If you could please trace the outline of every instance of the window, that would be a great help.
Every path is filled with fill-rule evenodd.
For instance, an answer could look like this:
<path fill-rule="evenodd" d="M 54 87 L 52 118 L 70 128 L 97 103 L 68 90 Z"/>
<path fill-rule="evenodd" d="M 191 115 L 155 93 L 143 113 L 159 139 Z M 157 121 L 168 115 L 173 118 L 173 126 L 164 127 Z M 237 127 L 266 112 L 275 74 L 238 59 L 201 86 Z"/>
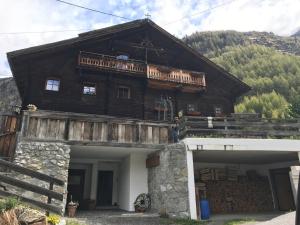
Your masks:
<path fill-rule="evenodd" d="M 221 106 L 215 106 L 215 115 L 217 116 L 221 116 L 223 114 L 223 110 Z"/>
<path fill-rule="evenodd" d="M 129 58 L 129 56 L 127 55 L 122 54 L 115 57 L 118 59 L 123 60 L 128 60 Z"/>
<path fill-rule="evenodd" d="M 83 89 L 83 94 L 86 95 L 96 95 L 96 84 L 84 84 Z"/>
<path fill-rule="evenodd" d="M 130 97 L 130 88 L 126 86 L 118 86 L 117 94 L 117 98 L 124 99 L 130 99 L 131 95 Z"/>
<path fill-rule="evenodd" d="M 187 111 L 190 112 L 196 112 L 197 110 L 196 111 L 196 106 L 193 104 L 187 104 Z"/>
<path fill-rule="evenodd" d="M 46 85 L 45 89 L 49 91 L 59 91 L 60 84 L 60 80 L 54 79 L 47 79 L 46 84 Z"/>

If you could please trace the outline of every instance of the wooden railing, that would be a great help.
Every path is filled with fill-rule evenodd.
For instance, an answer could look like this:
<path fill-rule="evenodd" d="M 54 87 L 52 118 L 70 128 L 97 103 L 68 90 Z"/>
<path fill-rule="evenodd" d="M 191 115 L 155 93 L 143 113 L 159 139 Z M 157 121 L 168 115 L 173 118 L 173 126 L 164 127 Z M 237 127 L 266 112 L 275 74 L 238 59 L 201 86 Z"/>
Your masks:
<path fill-rule="evenodd" d="M 52 212 L 62 214 L 62 208 L 55 205 L 51 204 L 53 198 L 59 201 L 63 201 L 64 195 L 53 190 L 55 185 L 62 186 L 66 185 L 63 181 L 52 177 L 45 174 L 41 173 L 35 171 L 0 159 L 0 167 L 8 169 L 10 171 L 14 171 L 21 175 L 29 176 L 38 180 L 38 182 L 34 183 L 29 183 L 24 181 L 17 178 L 19 176 L 14 173 L 14 176 L 0 174 L 0 180 L 1 184 L 4 188 L 4 190 L 0 190 L 0 196 L 14 196 L 25 202 L 29 203 L 46 210 Z M 40 195 L 47 196 L 47 203 L 42 201 L 22 196 L 21 194 L 17 194 L 8 190 L 11 189 L 11 186 L 35 193 Z M 49 189 L 45 188 L 35 185 L 41 183 L 41 182 L 45 182 L 49 183 Z"/>
<path fill-rule="evenodd" d="M 189 116 L 185 116 L 180 120 L 179 127 L 179 135 L 181 139 L 188 137 L 223 137 L 246 138 L 291 138 L 300 139 L 300 119 L 291 119 L 279 120 L 275 119 L 253 118 L 248 118 L 226 117 L 205 117 Z"/>
<path fill-rule="evenodd" d="M 14 156 L 16 146 L 17 136 L 17 131 L 19 124 L 19 117 L 15 115 L 0 115 L 0 158 L 3 158 L 8 160 L 12 160 Z"/>
<path fill-rule="evenodd" d="M 84 66 L 98 68 L 110 70 L 123 71 L 133 73 L 141 74 L 145 74 L 146 72 L 146 64 L 140 61 L 132 60 L 125 60 L 117 59 L 116 57 L 100 54 L 91 53 L 87 52 L 80 52 L 78 60 L 78 62 L 80 66 Z"/>
<path fill-rule="evenodd" d="M 169 143 L 170 137 L 170 130 L 171 124 L 146 121 L 124 118 L 117 118 L 113 117 L 87 114 L 61 112 L 47 111 L 38 111 L 34 112 L 24 111 L 24 113 L 21 137 L 23 138 L 39 140 L 49 140 L 66 141 L 74 143 L 81 142 L 116 144 L 151 144 L 153 145 Z"/>
<path fill-rule="evenodd" d="M 117 71 L 121 71 L 130 73 L 137 74 L 146 78 L 156 80 L 185 84 L 204 87 L 206 86 L 205 78 L 205 74 L 202 72 L 200 72 L 185 70 L 160 65 L 148 64 L 142 61 L 127 59 L 129 60 L 122 60 L 115 57 L 106 55 L 87 52 L 80 52 L 78 59 L 78 65 L 82 67 L 86 67 L 100 69 Z"/>
<path fill-rule="evenodd" d="M 184 70 L 169 67 L 156 65 L 149 65 L 151 64 L 147 65 L 147 77 L 150 79 L 165 81 L 173 82 L 192 85 L 205 87 L 206 86 L 204 73 Z"/>

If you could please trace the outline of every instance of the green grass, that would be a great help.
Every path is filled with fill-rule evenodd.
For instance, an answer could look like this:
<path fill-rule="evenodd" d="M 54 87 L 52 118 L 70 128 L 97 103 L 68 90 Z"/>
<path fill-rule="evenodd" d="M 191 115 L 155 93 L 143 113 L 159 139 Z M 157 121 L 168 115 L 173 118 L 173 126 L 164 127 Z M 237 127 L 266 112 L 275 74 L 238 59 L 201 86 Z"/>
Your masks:
<path fill-rule="evenodd" d="M 239 225 L 250 222 L 255 222 L 255 220 L 253 219 L 249 219 L 245 218 L 247 219 L 236 219 L 228 221 L 225 222 L 224 225 Z"/>
<path fill-rule="evenodd" d="M 205 225 L 209 223 L 205 221 L 200 221 L 188 219 L 173 219 L 165 218 L 161 218 L 160 220 L 160 224 L 163 225 Z"/>
<path fill-rule="evenodd" d="M 66 221 L 66 225 L 86 225 L 86 224 L 79 222 L 75 219 L 71 219 L 73 220 L 68 220 Z"/>

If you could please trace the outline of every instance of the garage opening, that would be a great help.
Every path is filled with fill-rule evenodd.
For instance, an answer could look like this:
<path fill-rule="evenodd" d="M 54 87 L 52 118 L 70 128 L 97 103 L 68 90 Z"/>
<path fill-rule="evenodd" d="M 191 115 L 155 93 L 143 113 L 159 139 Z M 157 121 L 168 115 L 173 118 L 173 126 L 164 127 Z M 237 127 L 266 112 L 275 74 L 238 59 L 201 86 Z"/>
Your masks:
<path fill-rule="evenodd" d="M 246 213 L 258 213 L 276 211 L 280 210 L 285 211 L 295 210 L 295 200 L 291 184 L 290 167 L 299 165 L 298 156 L 297 152 L 265 151 L 231 151 L 209 150 L 205 151 L 193 151 L 194 176 L 195 184 L 196 203 L 198 215 L 200 214 L 199 204 L 200 200 L 207 200 L 209 203 L 211 214 Z"/>

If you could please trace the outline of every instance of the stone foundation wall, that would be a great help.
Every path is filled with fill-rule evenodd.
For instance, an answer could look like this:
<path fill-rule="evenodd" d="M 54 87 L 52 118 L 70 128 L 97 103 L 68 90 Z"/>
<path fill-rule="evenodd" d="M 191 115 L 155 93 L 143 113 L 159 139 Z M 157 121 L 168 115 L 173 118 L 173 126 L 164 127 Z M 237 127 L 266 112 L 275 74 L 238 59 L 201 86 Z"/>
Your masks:
<path fill-rule="evenodd" d="M 156 167 L 150 168 L 148 170 L 148 186 L 149 192 L 151 199 L 152 205 L 152 209 L 158 212 L 165 212 L 169 215 L 179 217 L 186 218 L 190 216 L 189 207 L 188 179 L 187 160 L 185 146 L 182 144 L 173 144 L 166 146 L 166 148 L 158 153 L 160 157 L 160 165 Z"/>
<path fill-rule="evenodd" d="M 54 177 L 62 180 L 66 183 L 64 187 L 54 185 L 54 190 L 58 192 L 63 193 L 65 197 L 63 202 L 53 200 L 53 203 L 58 205 L 62 207 L 64 212 L 65 204 L 66 204 L 67 190 L 68 172 L 70 157 L 70 146 L 62 143 L 48 142 L 30 142 L 22 141 L 17 144 L 14 162 L 19 165 Z M 37 184 L 42 187 L 49 188 L 49 183 L 45 182 L 29 177 L 21 175 L 16 175 L 25 181 L 30 183 Z M 33 193 L 29 191 L 22 191 L 22 195 L 27 197 L 31 197 L 38 200 L 42 200 L 46 202 L 47 198 L 43 196 Z"/>

